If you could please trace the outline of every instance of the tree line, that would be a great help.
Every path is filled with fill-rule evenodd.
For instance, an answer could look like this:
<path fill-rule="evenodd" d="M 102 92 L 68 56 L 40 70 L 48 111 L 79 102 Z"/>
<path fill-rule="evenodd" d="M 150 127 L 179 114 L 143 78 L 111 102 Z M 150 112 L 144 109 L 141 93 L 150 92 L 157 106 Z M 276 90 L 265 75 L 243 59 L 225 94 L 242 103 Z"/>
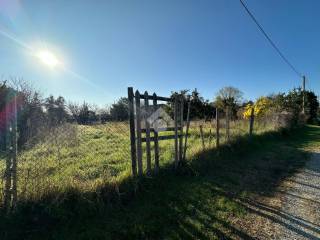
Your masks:
<path fill-rule="evenodd" d="M 122 97 L 108 107 L 100 108 L 95 105 L 85 102 L 81 103 L 67 102 L 63 96 L 55 97 L 51 95 L 45 98 L 42 95 L 40 91 L 36 90 L 25 81 L 21 80 L 12 80 L 14 81 L 0 83 L 0 114 L 8 100 L 5 96 L 10 89 L 15 89 L 18 101 L 18 120 L 19 144 L 21 145 L 41 131 L 43 126 L 48 127 L 53 127 L 66 122 L 73 123 L 84 124 L 105 123 L 109 121 L 125 121 L 129 119 L 128 108 L 128 98 Z M 292 113 L 295 122 L 298 122 L 302 111 L 302 100 L 304 94 L 305 100 L 305 120 L 310 123 L 319 123 L 319 103 L 317 97 L 313 91 L 304 91 L 300 88 L 296 88 L 286 93 L 282 93 L 274 94 L 259 98 L 256 102 L 248 101 L 243 100 L 243 93 L 238 89 L 234 87 L 224 87 L 217 92 L 211 101 L 203 98 L 197 89 L 191 90 L 183 90 L 176 92 L 172 92 L 171 97 L 179 96 L 184 98 L 184 109 L 187 109 L 189 99 L 191 103 L 190 110 L 190 119 L 204 119 L 209 120 L 215 117 L 216 109 L 220 109 L 222 115 L 228 107 L 230 113 L 230 117 L 235 119 L 240 117 L 239 112 L 240 110 L 254 105 L 260 116 L 263 111 L 283 112 L 284 111 Z M 0 143 L 3 142 L 4 128 L 4 118 L 3 113 L 0 117 Z M 173 107 L 170 103 L 163 106 L 169 114 L 173 115 Z M 185 119 L 187 111 L 184 111 Z"/>
<path fill-rule="evenodd" d="M 215 118 L 215 113 L 217 108 L 223 114 L 225 114 L 228 108 L 231 119 L 236 119 L 244 117 L 247 115 L 242 111 L 251 107 L 255 107 L 256 111 L 255 115 L 258 117 L 262 116 L 268 113 L 278 114 L 283 113 L 291 113 L 293 124 L 297 124 L 302 117 L 306 123 L 320 124 L 319 102 L 315 93 L 310 90 L 304 91 L 300 88 L 294 88 L 286 93 L 284 92 L 260 97 L 254 102 L 250 100 L 249 101 L 243 100 L 243 92 L 237 88 L 231 86 L 227 86 L 220 89 L 215 95 L 212 102 L 204 99 L 196 89 L 190 92 L 189 90 L 182 90 L 178 92 L 172 92 L 172 97 L 179 95 L 186 100 L 191 102 L 190 113 L 190 119 L 210 119 Z M 172 113 L 172 106 L 168 103 L 168 111 Z M 304 112 L 303 114 L 303 95 L 305 99 Z M 185 110 L 187 106 L 187 101 L 186 101 L 184 107 Z"/>
<path fill-rule="evenodd" d="M 123 121 L 128 119 L 128 102 L 127 98 L 121 98 L 117 101 L 109 106 L 102 108 L 97 107 L 96 105 L 85 102 L 81 103 L 67 102 L 63 96 L 54 97 L 52 94 L 48 97 L 42 97 L 42 93 L 34 88 L 26 81 L 18 79 L 19 80 L 14 79 L 9 82 L 6 81 L 0 82 L 0 150 L 5 148 L 5 106 L 10 103 L 11 99 L 8 98 L 10 92 L 15 92 L 17 107 L 17 124 L 19 137 L 17 143 L 21 146 L 31 139 L 32 139 L 45 129 L 54 127 L 64 123 L 76 123 L 85 125 L 87 124 L 104 123 L 108 121 Z"/>

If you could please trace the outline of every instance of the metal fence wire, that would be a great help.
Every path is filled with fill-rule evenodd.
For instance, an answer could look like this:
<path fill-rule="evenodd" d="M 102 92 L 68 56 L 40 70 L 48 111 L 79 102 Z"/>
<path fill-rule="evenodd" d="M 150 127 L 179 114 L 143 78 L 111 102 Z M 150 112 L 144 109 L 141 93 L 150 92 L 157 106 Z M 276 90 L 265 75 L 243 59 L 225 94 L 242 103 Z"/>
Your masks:
<path fill-rule="evenodd" d="M 72 188 L 81 191 L 92 191 L 101 185 L 108 181 L 114 181 L 122 175 L 127 174 L 130 169 L 130 165 L 128 161 L 130 157 L 129 147 L 128 122 L 109 122 L 104 124 L 82 125 L 75 123 L 64 123 L 58 126 L 48 128 L 38 136 L 39 141 L 20 152 L 18 158 L 19 165 L 18 170 L 19 181 L 18 182 L 18 196 L 22 199 L 36 199 L 51 193 L 60 193 Z"/>
<path fill-rule="evenodd" d="M 116 182 L 132 174 L 131 162 L 130 137 L 129 121 L 115 121 L 97 122 L 90 124 L 80 124 L 75 121 L 65 121 L 54 123 L 46 118 L 39 121 L 28 119 L 24 133 L 17 132 L 18 145 L 16 174 L 17 178 L 17 201 L 35 201 L 50 195 L 58 196 L 71 189 L 86 192 L 94 191 L 108 182 Z M 217 123 L 216 118 L 211 119 L 191 119 L 190 123 L 186 156 L 187 161 L 192 159 L 202 152 L 217 147 Z M 241 116 L 226 117 L 225 110 L 221 110 L 219 125 L 219 143 L 223 144 L 249 134 L 250 119 L 246 119 Z M 282 127 L 285 121 L 283 117 L 275 114 L 270 114 L 265 116 L 255 118 L 253 124 L 253 133 L 258 134 Z M 159 141 L 159 156 L 160 168 L 173 163 L 175 150 L 173 139 Z M 1 144 L 0 161 L 0 203 L 4 203 L 7 166 L 6 161 L 12 148 L 7 145 Z M 151 159 L 154 159 L 154 144 L 151 144 Z M 183 119 L 184 123 L 183 132 L 186 133 L 187 121 Z M 150 109 L 149 116 L 159 108 Z M 146 154 L 143 154 L 143 163 L 146 164 Z M 144 152 L 147 144 L 142 143 Z M 1 136 L 5 135 L 2 127 Z M 158 133 L 162 136 L 167 133 Z M 24 141 L 18 141 L 23 137 Z M 154 166 L 154 160 L 151 165 Z"/>

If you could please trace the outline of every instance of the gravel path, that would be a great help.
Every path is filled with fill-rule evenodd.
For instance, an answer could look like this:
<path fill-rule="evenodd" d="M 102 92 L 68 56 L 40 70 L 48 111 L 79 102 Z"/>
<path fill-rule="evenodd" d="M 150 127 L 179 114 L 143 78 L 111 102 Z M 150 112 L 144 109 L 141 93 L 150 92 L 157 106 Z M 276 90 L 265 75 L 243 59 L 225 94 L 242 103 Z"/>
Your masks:
<path fill-rule="evenodd" d="M 285 180 L 278 189 L 275 197 L 256 201 L 251 200 L 239 201 L 251 214 L 247 218 L 235 223 L 241 229 L 247 233 L 248 238 L 234 237 L 234 239 L 268 239 L 291 240 L 320 239 L 320 152 L 314 153 L 311 159 L 307 162 L 306 166 L 293 176 Z"/>
<path fill-rule="evenodd" d="M 285 214 L 282 219 L 282 224 L 278 224 L 279 239 L 320 239 L 320 153 L 314 153 L 311 159 L 301 171 L 291 178 L 286 181 L 286 190 L 282 198 L 282 206 L 281 211 Z"/>

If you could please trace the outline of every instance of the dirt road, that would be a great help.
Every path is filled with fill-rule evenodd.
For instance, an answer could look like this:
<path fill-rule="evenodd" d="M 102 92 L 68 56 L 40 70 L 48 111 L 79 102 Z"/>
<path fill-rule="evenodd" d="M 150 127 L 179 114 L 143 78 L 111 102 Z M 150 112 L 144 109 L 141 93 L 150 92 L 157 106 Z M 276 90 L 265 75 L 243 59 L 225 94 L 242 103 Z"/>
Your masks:
<path fill-rule="evenodd" d="M 242 201 L 242 203 L 251 213 L 245 223 L 241 223 L 242 227 L 252 239 L 270 239 L 293 240 L 320 239 L 320 150 L 312 154 L 311 158 L 304 167 L 291 177 L 285 180 L 278 189 L 276 195 L 271 198 L 259 201 Z"/>
<path fill-rule="evenodd" d="M 278 229 L 279 239 L 320 239 L 320 153 L 313 153 L 312 158 L 301 171 L 285 182 L 286 190 L 284 194 L 283 194 L 281 211 L 285 214 L 281 219 L 284 224 L 278 224 Z"/>

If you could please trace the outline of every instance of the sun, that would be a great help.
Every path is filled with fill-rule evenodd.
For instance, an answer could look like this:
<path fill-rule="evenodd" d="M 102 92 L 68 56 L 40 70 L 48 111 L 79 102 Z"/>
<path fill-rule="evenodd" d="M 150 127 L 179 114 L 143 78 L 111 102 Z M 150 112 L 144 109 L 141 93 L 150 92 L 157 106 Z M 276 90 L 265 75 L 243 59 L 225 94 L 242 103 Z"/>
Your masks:
<path fill-rule="evenodd" d="M 36 55 L 40 60 L 43 63 L 52 68 L 53 68 L 60 64 L 60 63 L 57 57 L 51 52 L 47 50 L 40 50 Z"/>

